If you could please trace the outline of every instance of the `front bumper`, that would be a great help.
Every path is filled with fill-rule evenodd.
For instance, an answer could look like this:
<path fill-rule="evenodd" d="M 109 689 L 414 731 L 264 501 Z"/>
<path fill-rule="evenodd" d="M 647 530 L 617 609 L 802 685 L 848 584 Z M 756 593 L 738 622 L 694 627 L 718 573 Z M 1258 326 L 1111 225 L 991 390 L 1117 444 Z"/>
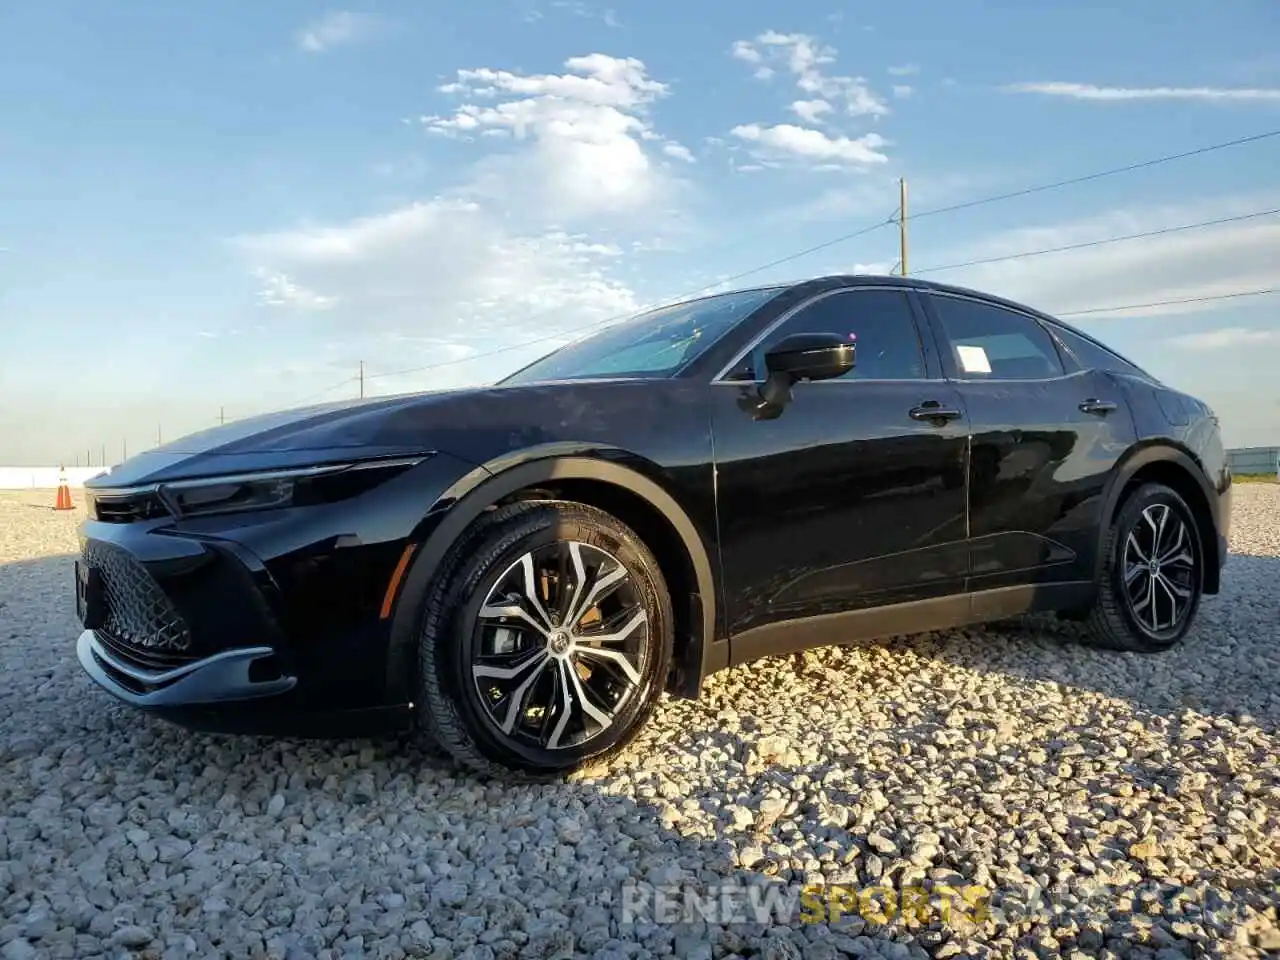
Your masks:
<path fill-rule="evenodd" d="M 474 467 L 441 453 L 365 492 L 333 501 L 234 514 L 181 517 L 137 494 L 146 487 L 94 488 L 94 501 L 80 527 L 77 603 L 87 635 L 77 641 L 79 660 L 96 683 L 121 700 L 194 728 L 243 732 L 275 732 L 286 719 L 304 731 L 326 725 L 311 720 L 370 717 L 388 713 L 398 720 L 411 713 L 412 663 L 390 657 L 392 616 L 405 561 L 445 513 L 427 509 Z"/>
<path fill-rule="evenodd" d="M 241 519 L 223 526 L 183 524 L 164 518 L 134 522 L 110 522 L 90 517 L 81 524 L 77 580 L 78 608 L 85 631 L 76 642 L 81 666 L 98 685 L 125 703 L 159 712 L 183 711 L 258 714 L 335 714 L 382 706 L 386 701 L 386 623 L 377 616 L 391 567 L 402 545 L 367 544 L 359 535 L 341 539 L 352 526 L 334 523 L 322 510 L 305 510 Z M 230 725 L 220 720 L 196 726 L 221 729 Z"/>
<path fill-rule="evenodd" d="M 229 650 L 175 669 L 160 671 L 143 669 L 118 655 L 91 630 L 84 630 L 77 641 L 77 655 L 83 668 L 97 684 L 120 701 L 190 730 L 207 733 L 321 738 L 373 736 L 410 730 L 414 722 L 412 705 L 404 704 L 334 710 L 310 709 L 296 698 L 297 676 L 279 674 L 275 651 L 268 647 L 252 647 Z"/>
<path fill-rule="evenodd" d="M 130 658 L 122 656 L 101 640 L 95 630 L 84 630 L 78 639 L 77 654 L 82 667 L 94 681 L 117 698 L 137 707 L 146 708 L 212 704 L 280 695 L 294 689 L 298 677 L 282 674 L 276 652 L 270 647 L 252 647 L 227 650 L 167 669 L 147 669 Z"/>

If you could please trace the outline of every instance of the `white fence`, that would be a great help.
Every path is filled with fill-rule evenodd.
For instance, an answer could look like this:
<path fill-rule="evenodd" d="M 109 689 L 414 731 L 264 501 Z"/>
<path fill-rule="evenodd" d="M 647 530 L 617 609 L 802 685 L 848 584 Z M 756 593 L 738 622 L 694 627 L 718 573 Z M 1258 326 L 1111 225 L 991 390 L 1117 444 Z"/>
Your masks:
<path fill-rule="evenodd" d="M 0 467 L 0 490 L 45 489 L 57 489 L 59 482 L 59 467 L 33 466 L 31 467 Z M 81 487 L 85 481 L 104 472 L 103 467 L 67 467 L 66 474 L 69 486 L 73 488 Z"/>
<path fill-rule="evenodd" d="M 1238 475 L 1280 475 L 1280 447 L 1253 447 L 1228 450 L 1227 455 L 1232 473 Z"/>

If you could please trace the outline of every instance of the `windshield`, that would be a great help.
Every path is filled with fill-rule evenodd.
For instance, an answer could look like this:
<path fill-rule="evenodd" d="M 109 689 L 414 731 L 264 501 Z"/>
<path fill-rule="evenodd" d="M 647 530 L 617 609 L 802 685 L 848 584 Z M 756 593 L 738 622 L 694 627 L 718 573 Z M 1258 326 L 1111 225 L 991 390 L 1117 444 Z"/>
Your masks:
<path fill-rule="evenodd" d="M 600 377 L 668 377 L 694 359 L 753 311 L 779 293 L 783 287 L 774 287 L 721 294 L 650 311 L 559 349 L 506 378 L 502 383 L 525 383 L 548 380 L 581 379 Z"/>

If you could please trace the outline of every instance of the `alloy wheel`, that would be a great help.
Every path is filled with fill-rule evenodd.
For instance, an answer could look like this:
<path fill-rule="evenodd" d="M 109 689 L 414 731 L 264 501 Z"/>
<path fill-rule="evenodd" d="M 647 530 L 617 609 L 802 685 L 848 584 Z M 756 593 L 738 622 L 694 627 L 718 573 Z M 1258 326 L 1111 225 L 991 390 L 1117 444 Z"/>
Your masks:
<path fill-rule="evenodd" d="M 1171 504 L 1157 502 L 1145 507 L 1127 535 L 1122 553 L 1124 593 L 1132 616 L 1139 626 L 1152 637 L 1164 637 L 1176 632 L 1183 624 L 1195 602 L 1198 572 L 1192 530 Z"/>
<path fill-rule="evenodd" d="M 525 552 L 499 575 L 482 603 L 476 620 L 471 669 L 476 691 L 489 721 L 503 736 L 524 745 L 551 751 L 579 748 L 611 728 L 640 691 L 649 656 L 649 620 L 636 581 L 617 558 L 599 547 L 576 541 L 559 541 Z"/>

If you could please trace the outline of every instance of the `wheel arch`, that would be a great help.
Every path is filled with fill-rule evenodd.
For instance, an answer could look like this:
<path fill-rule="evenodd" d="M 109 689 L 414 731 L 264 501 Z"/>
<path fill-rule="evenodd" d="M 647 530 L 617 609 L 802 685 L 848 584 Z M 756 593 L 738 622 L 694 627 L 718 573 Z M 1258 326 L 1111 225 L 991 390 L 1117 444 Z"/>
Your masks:
<path fill-rule="evenodd" d="M 1203 593 L 1210 595 L 1218 594 L 1220 587 L 1221 566 L 1219 562 L 1218 525 L 1213 505 L 1216 495 L 1199 461 L 1188 450 L 1163 442 L 1134 448 L 1119 464 L 1109 486 L 1102 516 L 1105 530 L 1110 527 L 1126 499 L 1144 482 L 1158 482 L 1173 489 L 1186 501 L 1194 516 L 1201 543 L 1203 562 Z M 1098 541 L 1097 571 L 1104 569 L 1102 553 L 1106 538 L 1100 535 Z"/>
<path fill-rule="evenodd" d="M 418 542 L 392 617 L 387 663 L 388 696 L 412 699 L 416 642 L 423 602 L 451 545 L 484 513 L 514 500 L 574 500 L 605 510 L 635 529 L 656 556 L 671 593 L 676 617 L 672 672 L 666 688 L 675 695 L 696 699 L 704 678 L 719 668 L 715 652 L 716 583 L 709 550 L 691 518 L 670 493 L 639 469 L 615 459 L 603 459 L 598 448 L 557 447 L 525 458 L 505 458 L 469 472 L 436 500 L 414 540 Z"/>

